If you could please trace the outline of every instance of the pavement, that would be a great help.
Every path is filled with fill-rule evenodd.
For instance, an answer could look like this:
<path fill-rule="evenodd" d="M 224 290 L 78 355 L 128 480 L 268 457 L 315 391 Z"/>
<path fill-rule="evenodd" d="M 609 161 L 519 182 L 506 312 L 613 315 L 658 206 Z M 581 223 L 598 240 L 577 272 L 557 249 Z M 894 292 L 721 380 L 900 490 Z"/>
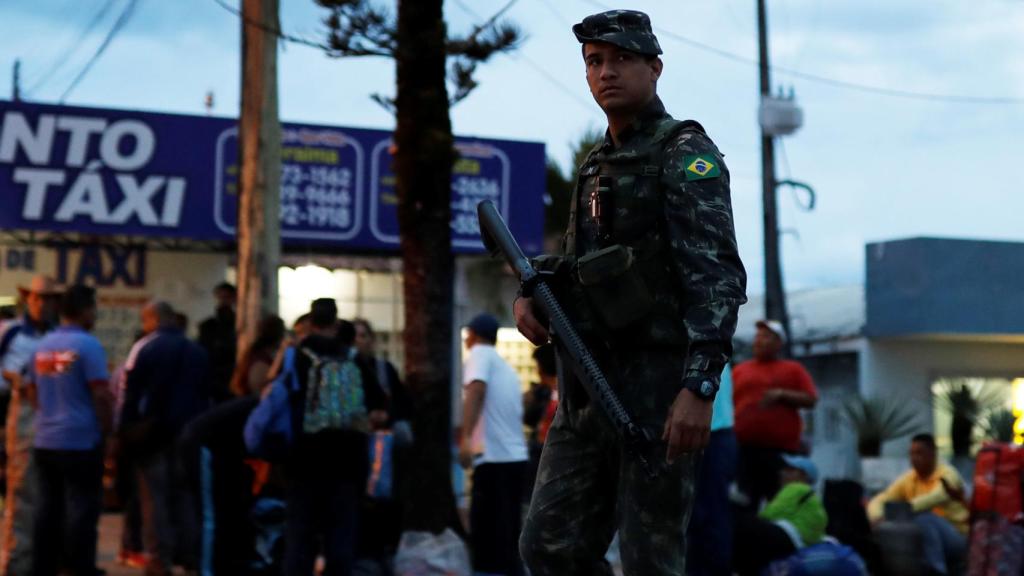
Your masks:
<path fill-rule="evenodd" d="M 145 572 L 141 569 L 127 568 L 116 564 L 116 558 L 120 544 L 122 518 L 120 514 L 110 513 L 102 515 L 99 526 L 99 539 L 97 553 L 97 562 L 101 568 L 105 569 L 109 576 L 139 576 Z"/>

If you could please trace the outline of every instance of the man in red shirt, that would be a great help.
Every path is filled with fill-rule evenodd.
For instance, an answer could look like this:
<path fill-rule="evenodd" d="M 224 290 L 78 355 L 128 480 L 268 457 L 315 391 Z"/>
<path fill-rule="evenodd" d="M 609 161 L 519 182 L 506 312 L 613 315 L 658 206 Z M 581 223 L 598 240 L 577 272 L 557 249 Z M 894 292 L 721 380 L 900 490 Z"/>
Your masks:
<path fill-rule="evenodd" d="M 817 391 L 809 374 L 798 362 L 778 358 L 787 338 L 780 322 L 772 320 L 758 321 L 753 347 L 754 358 L 738 365 L 733 369 L 735 418 L 734 430 L 740 447 L 737 481 L 740 491 L 747 497 L 749 509 L 756 511 L 762 499 L 770 499 L 778 489 L 778 472 L 781 466 L 781 454 L 800 452 L 802 425 L 800 410 L 813 408 L 817 402 Z"/>

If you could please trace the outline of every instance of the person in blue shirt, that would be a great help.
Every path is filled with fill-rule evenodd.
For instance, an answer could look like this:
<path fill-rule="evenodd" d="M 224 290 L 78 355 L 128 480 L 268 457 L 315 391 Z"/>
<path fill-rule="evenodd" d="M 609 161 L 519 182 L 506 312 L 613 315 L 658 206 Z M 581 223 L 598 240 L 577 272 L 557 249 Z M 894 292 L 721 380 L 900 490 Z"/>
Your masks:
<path fill-rule="evenodd" d="M 101 343 L 89 332 L 97 319 L 95 289 L 77 284 L 66 291 L 60 303 L 61 325 L 42 339 L 35 350 L 27 375 L 29 395 L 36 407 L 34 454 L 39 480 L 39 500 L 34 520 L 33 574 L 37 576 L 56 575 L 61 564 L 73 574 L 93 576 L 96 572 L 97 527 L 102 503 L 103 442 L 112 425 L 113 400 L 109 389 L 106 356 Z"/>
<path fill-rule="evenodd" d="M 737 443 L 733 429 L 733 391 L 731 366 L 727 365 L 722 373 L 719 391 L 714 401 L 709 444 L 705 449 L 699 465 L 693 512 L 690 523 L 695 528 L 688 533 L 687 575 L 692 576 L 730 576 L 732 572 L 733 526 L 733 514 L 729 494 L 736 475 L 737 455 Z"/>
<path fill-rule="evenodd" d="M 32 557 L 32 522 L 35 512 L 37 486 L 36 469 L 32 456 L 32 434 L 34 411 L 27 397 L 24 376 L 38 342 L 52 329 L 57 320 L 57 309 L 61 291 L 53 279 L 37 274 L 28 286 L 17 287 L 25 309 L 23 317 L 4 324 L 0 329 L 0 419 L 5 425 L 6 435 L 4 447 L 7 462 L 3 471 L 6 482 L 6 491 L 0 540 L 0 573 L 21 574 L 30 572 Z"/>

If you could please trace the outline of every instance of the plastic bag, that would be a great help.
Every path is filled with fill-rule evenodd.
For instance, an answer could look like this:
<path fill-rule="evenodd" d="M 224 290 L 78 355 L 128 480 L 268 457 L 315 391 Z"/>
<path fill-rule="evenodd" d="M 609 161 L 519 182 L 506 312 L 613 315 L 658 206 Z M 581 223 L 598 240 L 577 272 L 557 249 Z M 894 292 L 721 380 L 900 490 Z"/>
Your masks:
<path fill-rule="evenodd" d="M 443 533 L 436 535 L 429 532 L 409 531 L 402 534 L 394 566 L 396 576 L 471 576 L 472 572 L 468 550 L 462 540 L 450 529 L 446 529 Z"/>

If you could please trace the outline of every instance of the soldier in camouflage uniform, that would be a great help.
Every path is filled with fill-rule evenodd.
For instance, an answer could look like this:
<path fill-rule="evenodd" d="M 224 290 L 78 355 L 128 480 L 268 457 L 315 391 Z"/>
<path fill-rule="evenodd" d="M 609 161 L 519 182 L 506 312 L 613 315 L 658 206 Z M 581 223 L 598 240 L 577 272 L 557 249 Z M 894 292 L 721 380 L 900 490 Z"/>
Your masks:
<path fill-rule="evenodd" d="M 543 451 L 529 514 L 519 543 L 522 556 L 534 576 L 611 574 L 602 559 L 615 530 L 619 528 L 623 567 L 630 576 L 684 575 L 685 533 L 692 502 L 695 458 L 708 440 L 712 405 L 721 371 L 729 359 L 738 308 L 745 300 L 745 273 L 737 251 L 731 209 L 728 172 L 719 151 L 697 122 L 672 120 L 655 92 L 662 67 L 661 50 L 645 13 L 617 9 L 588 17 L 572 28 L 582 46 L 590 91 L 609 119 L 605 141 L 594 148 L 581 167 L 561 257 L 539 259 L 538 267 L 555 271 L 555 289 L 633 418 L 658 438 L 668 467 L 656 480 L 647 480 L 637 460 L 624 453 L 608 418 L 588 398 L 572 374 L 561 369 L 561 401 Z M 535 344 L 549 337 L 529 298 L 520 297 L 513 306 L 518 327 Z"/>

